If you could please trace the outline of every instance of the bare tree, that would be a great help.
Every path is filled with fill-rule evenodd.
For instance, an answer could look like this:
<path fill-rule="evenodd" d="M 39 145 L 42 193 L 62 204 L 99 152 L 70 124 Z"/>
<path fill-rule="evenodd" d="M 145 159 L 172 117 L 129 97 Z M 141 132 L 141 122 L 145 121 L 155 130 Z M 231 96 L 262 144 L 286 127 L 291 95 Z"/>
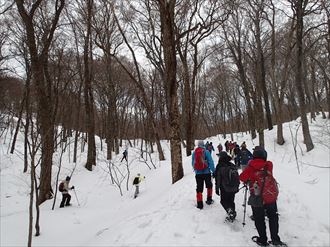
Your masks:
<path fill-rule="evenodd" d="M 196 79 L 200 67 L 203 63 L 208 55 L 200 56 L 201 52 L 199 46 L 214 33 L 217 28 L 226 20 L 229 11 L 226 8 L 225 4 L 222 4 L 222 1 L 195 0 L 197 1 L 184 1 L 178 6 L 175 24 L 177 49 L 182 65 L 183 93 L 183 109 L 185 137 L 187 144 L 186 152 L 187 156 L 191 155 L 191 151 L 194 147 L 194 132 L 196 120 L 195 118 L 196 112 Z M 211 54 L 212 49 L 208 50 Z"/>
<path fill-rule="evenodd" d="M 111 2 L 102 0 L 97 7 L 99 10 L 94 17 L 93 22 L 94 23 L 93 27 L 95 31 L 95 43 L 102 51 L 104 55 L 105 64 L 106 82 L 104 85 L 103 90 L 106 89 L 106 96 L 105 94 L 107 111 L 106 117 L 107 127 L 105 131 L 106 132 L 107 154 L 107 158 L 110 159 L 112 158 L 112 153 L 111 153 L 114 148 L 117 154 L 119 153 L 118 135 L 119 129 L 118 123 L 117 102 L 117 87 L 116 82 L 113 75 L 115 73 L 113 63 L 113 54 L 116 54 L 117 48 L 122 44 L 122 40 L 114 19 L 113 14 L 111 8 Z"/>
<path fill-rule="evenodd" d="M 256 43 L 257 53 L 257 62 L 256 66 L 257 70 L 256 82 L 257 86 L 256 86 L 258 91 L 263 94 L 263 96 L 265 107 L 268 128 L 270 131 L 273 127 L 271 116 L 270 108 L 267 90 L 266 83 L 266 74 L 265 61 L 262 40 L 262 21 L 264 9 L 265 7 L 264 0 L 248 0 L 249 5 L 252 10 L 249 14 L 254 24 L 254 35 Z"/>
<path fill-rule="evenodd" d="M 149 100 L 148 101 L 148 97 L 144 84 L 144 82 L 138 62 L 136 58 L 136 55 L 133 48 L 128 41 L 128 40 L 123 29 L 120 24 L 118 19 L 115 13 L 113 6 L 112 7 L 113 13 L 120 32 L 123 38 L 124 42 L 127 46 L 132 56 L 134 66 L 136 75 L 135 77 L 133 74 L 117 56 L 114 56 L 116 60 L 128 74 L 131 79 L 134 83 L 139 91 L 143 101 L 144 106 L 146 110 L 150 116 L 150 118 L 152 126 L 152 130 L 154 134 L 156 141 L 157 148 L 159 155 L 159 159 L 161 160 L 165 160 L 165 157 L 160 143 L 160 139 L 156 126 L 156 124 L 154 116 L 154 110 L 153 106 Z"/>
<path fill-rule="evenodd" d="M 243 26 L 244 22 L 240 19 L 243 15 L 242 10 L 238 5 L 233 11 L 229 24 L 224 27 L 224 34 L 228 48 L 230 51 L 231 55 L 238 70 L 241 83 L 245 98 L 247 114 L 248 118 L 248 124 L 252 139 L 256 138 L 256 134 L 255 117 L 253 113 L 252 102 L 250 91 L 250 86 L 248 80 L 246 71 L 247 69 L 243 62 L 246 61 L 246 53 L 243 48 L 246 46 L 248 38 L 248 26 Z"/>
<path fill-rule="evenodd" d="M 171 164 L 172 162 L 172 184 L 183 178 L 182 156 L 181 152 L 180 123 L 180 119 L 178 105 L 178 96 L 177 92 L 178 88 L 178 84 L 176 76 L 177 72 L 176 47 L 175 32 L 175 11 L 176 1 L 174 0 L 164 1 L 166 0 L 157 0 L 159 11 L 161 24 L 161 28 L 163 51 L 165 67 L 165 82 L 167 86 L 168 92 L 168 96 L 167 101 L 169 106 L 170 134 Z"/>
<path fill-rule="evenodd" d="M 38 47 L 40 42 L 37 38 L 35 27 L 36 23 L 35 19 L 37 10 L 40 9 L 45 1 L 40 0 L 33 2 L 28 11 L 23 0 L 15 0 L 17 8 L 25 27 L 26 33 L 27 45 L 29 49 L 31 64 L 32 80 L 37 90 L 38 112 L 38 121 L 40 125 L 42 148 L 41 175 L 40 176 L 40 189 L 39 204 L 40 204 L 51 197 L 51 182 L 52 160 L 54 145 L 53 137 L 54 135 L 54 124 L 52 115 L 49 113 L 53 113 L 53 98 L 49 89 L 52 83 L 48 75 L 48 57 L 49 51 L 59 20 L 62 11 L 64 7 L 65 0 L 56 1 L 54 6 L 55 8 L 53 16 L 49 20 L 48 24 L 42 35 L 42 47 Z"/>
<path fill-rule="evenodd" d="M 302 62 L 304 61 L 303 46 L 304 21 L 304 16 L 309 13 L 306 8 L 309 2 L 308 0 L 296 0 L 294 1 L 290 1 L 293 12 L 294 10 L 294 15 L 296 22 L 296 50 L 297 48 L 296 57 L 296 69 L 295 86 L 297 90 L 299 103 L 300 114 L 304 139 L 304 142 L 308 151 L 313 150 L 314 146 L 310 133 L 306 113 L 306 105 L 303 87 L 303 79 Z"/>

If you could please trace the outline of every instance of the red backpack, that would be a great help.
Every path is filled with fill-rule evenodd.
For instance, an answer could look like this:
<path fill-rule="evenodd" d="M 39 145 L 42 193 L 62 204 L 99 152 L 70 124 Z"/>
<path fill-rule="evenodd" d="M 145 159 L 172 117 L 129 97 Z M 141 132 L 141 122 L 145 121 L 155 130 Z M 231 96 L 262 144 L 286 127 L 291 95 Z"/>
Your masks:
<path fill-rule="evenodd" d="M 198 171 L 200 171 L 206 169 L 208 167 L 207 162 L 205 159 L 205 149 L 200 147 L 196 148 L 194 156 L 195 160 L 194 163 L 194 169 Z"/>
<path fill-rule="evenodd" d="M 268 169 L 267 165 L 260 171 L 256 171 L 257 182 L 261 192 L 262 192 L 263 204 L 269 204 L 274 203 L 277 199 L 279 192 L 277 182 L 271 173 Z"/>

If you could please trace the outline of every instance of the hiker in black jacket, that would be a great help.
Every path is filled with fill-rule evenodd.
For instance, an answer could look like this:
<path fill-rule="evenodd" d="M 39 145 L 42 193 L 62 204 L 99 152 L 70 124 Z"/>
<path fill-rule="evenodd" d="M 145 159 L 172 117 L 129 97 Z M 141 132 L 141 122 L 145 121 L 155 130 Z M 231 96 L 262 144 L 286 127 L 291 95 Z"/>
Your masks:
<path fill-rule="evenodd" d="M 219 160 L 216 169 L 215 173 L 216 193 L 218 195 L 220 195 L 220 202 L 224 209 L 226 210 L 227 214 L 226 220 L 230 222 L 234 221 L 236 217 L 235 204 L 234 199 L 235 201 L 235 195 L 238 191 L 239 183 L 239 177 L 236 166 L 229 160 L 233 159 L 225 151 L 219 152 Z M 229 180 L 229 172 L 232 174 Z"/>

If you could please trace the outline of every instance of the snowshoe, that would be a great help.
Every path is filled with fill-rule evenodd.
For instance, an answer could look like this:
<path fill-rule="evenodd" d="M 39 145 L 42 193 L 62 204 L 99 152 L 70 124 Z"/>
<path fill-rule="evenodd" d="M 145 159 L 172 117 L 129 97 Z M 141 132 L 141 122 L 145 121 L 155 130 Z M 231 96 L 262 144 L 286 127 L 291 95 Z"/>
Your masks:
<path fill-rule="evenodd" d="M 272 242 L 274 241 L 269 241 L 267 242 L 273 246 L 278 247 L 287 247 L 287 244 L 281 241 L 276 241 Z"/>
<path fill-rule="evenodd" d="M 229 208 L 227 212 L 227 215 L 229 215 L 225 218 L 228 218 L 230 222 L 233 222 L 234 221 L 236 217 L 236 213 L 233 209 Z"/>
<path fill-rule="evenodd" d="M 229 216 L 226 216 L 225 221 L 226 222 L 227 222 L 231 223 L 235 221 L 235 219 Z"/>
<path fill-rule="evenodd" d="M 253 239 L 251 240 L 257 244 L 257 245 L 265 247 L 265 246 L 269 246 L 269 243 L 267 242 L 263 242 L 259 240 L 261 239 L 257 236 L 254 236 L 250 239 Z"/>

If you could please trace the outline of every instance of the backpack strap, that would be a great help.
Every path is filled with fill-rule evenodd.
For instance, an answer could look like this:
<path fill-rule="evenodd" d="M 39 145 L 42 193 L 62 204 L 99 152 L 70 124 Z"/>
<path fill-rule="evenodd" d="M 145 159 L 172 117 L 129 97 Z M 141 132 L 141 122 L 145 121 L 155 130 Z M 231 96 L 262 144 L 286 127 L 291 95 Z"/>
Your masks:
<path fill-rule="evenodd" d="M 268 177 L 268 165 L 266 162 L 265 165 L 262 170 L 263 180 L 262 186 L 261 189 L 260 195 L 262 195 L 264 189 L 265 183 L 265 179 L 267 175 Z"/>

